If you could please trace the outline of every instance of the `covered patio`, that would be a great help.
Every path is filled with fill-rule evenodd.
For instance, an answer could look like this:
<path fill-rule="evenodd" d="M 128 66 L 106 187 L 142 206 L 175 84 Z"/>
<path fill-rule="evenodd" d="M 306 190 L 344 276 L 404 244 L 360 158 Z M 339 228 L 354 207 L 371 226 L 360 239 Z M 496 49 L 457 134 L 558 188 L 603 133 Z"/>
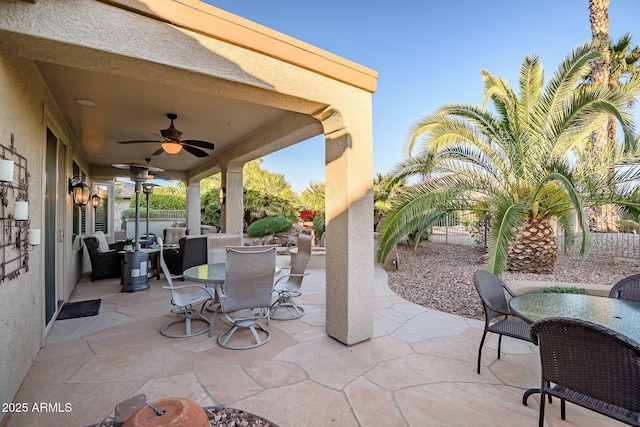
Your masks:
<path fill-rule="evenodd" d="M 325 276 L 323 270 L 309 270 L 311 274 L 304 279 L 302 296 L 297 299 L 306 309 L 306 315 L 294 321 L 271 321 L 272 340 L 262 347 L 240 351 L 223 349 L 206 334 L 186 339 L 173 339 L 162 336 L 158 330 L 170 317 L 169 291 L 160 288 L 166 281 L 151 280 L 152 289 L 144 293 L 122 294 L 117 279 L 92 283 L 84 276 L 72 296 L 71 301 L 103 298 L 99 316 L 56 321 L 14 401 L 71 403 L 72 411 L 65 413 L 18 413 L 7 416 L 3 426 L 48 426 L 89 425 L 98 423 L 111 414 L 116 404 L 130 397 L 143 393 L 150 402 L 172 396 L 191 399 L 203 406 L 223 405 L 256 414 L 281 426 L 420 426 L 537 425 L 539 395 L 531 396 L 528 408 L 521 404 L 523 390 L 539 384 L 539 364 L 536 346 L 505 337 L 501 361 L 496 359 L 497 337 L 491 334 L 483 352 L 482 375 L 476 374 L 476 358 L 483 322 L 432 310 L 407 302 L 388 289 L 386 271 L 376 266 L 374 284 L 374 329 L 372 340 L 347 347 L 328 336 L 325 327 Z M 561 421 L 559 403 L 555 401 L 546 410 L 546 426 L 613 426 L 621 423 L 567 403 L 567 421 Z M 216 327 L 216 335 L 225 329 L 220 320 Z M 278 263 L 287 265 L 288 257 L 280 256 Z"/>
<path fill-rule="evenodd" d="M 324 329 L 331 337 L 348 346 L 371 339 L 373 327 L 373 191 L 372 94 L 376 91 L 377 73 L 373 70 L 196 0 L 42 0 L 38 1 L 12 0 L 0 2 L 0 140 L 5 152 L 28 160 L 11 184 L 29 190 L 6 193 L 5 231 L 18 239 L 32 229 L 42 231 L 40 245 L 6 245 L 10 251 L 19 252 L 19 270 L 0 282 L 0 334 L 5 345 L 0 349 L 0 402 L 11 402 L 53 328 L 57 313 L 75 291 L 87 262 L 83 238 L 100 226 L 110 244 L 115 238 L 113 178 L 127 175 L 126 171 L 112 165 L 148 165 L 187 185 L 187 228 L 200 231 L 200 180 L 219 172 L 227 197 L 222 209 L 222 232 L 243 232 L 243 166 L 250 161 L 314 137 L 323 138 L 326 194 L 327 266 L 323 276 L 327 302 Z M 185 139 L 212 142 L 216 148 L 205 145 L 202 158 L 185 148 L 176 154 L 159 150 L 172 115 L 177 115 L 174 125 Z M 81 181 L 95 192 L 104 189 L 101 218 L 90 206 L 77 207 L 70 193 L 70 184 Z M 13 224 L 11 216 L 17 201 L 29 204 L 27 222 Z M 151 292 L 118 296 L 133 302 L 153 297 Z M 118 142 L 132 140 L 145 142 L 125 145 Z"/>

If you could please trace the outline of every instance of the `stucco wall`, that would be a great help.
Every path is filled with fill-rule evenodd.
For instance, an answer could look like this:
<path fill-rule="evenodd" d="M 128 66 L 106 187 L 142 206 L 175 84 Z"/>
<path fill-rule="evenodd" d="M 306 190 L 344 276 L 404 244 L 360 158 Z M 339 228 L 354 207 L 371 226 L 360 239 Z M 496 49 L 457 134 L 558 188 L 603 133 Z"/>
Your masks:
<path fill-rule="evenodd" d="M 44 327 L 44 290 L 42 272 L 42 259 L 40 247 L 29 253 L 29 271 L 12 280 L 6 280 L 0 284 L 0 403 L 11 402 L 30 367 L 42 344 Z M 45 97 L 43 86 L 32 62 L 13 58 L 0 49 L 0 142 L 9 147 L 11 133 L 15 133 L 15 145 L 20 155 L 26 156 L 29 174 L 29 216 L 33 228 L 42 228 L 41 204 L 42 206 L 43 108 L 42 101 Z M 0 420 L 4 417 L 5 413 L 0 413 Z"/>

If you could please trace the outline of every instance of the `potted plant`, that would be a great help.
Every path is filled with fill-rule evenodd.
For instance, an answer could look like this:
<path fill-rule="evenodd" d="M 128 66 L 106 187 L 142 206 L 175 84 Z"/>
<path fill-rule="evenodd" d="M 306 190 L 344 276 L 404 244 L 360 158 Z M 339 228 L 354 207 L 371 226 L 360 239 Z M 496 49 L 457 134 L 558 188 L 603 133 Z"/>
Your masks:
<path fill-rule="evenodd" d="M 124 245 L 124 251 L 133 250 L 133 245 L 135 241 L 135 239 L 131 237 L 128 237 L 124 239 L 123 238 L 122 242 Z"/>
<path fill-rule="evenodd" d="M 313 221 L 316 216 L 317 215 L 315 211 L 311 210 L 302 210 L 299 216 L 302 220 L 305 227 L 313 227 Z"/>

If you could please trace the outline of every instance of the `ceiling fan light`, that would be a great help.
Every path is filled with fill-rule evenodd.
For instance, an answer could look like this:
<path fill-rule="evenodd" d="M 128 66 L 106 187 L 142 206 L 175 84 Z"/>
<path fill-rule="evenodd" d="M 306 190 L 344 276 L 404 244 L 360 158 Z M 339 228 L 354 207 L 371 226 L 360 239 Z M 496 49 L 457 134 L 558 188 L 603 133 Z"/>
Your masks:
<path fill-rule="evenodd" d="M 178 143 L 170 141 L 168 141 L 161 144 L 164 151 L 170 154 L 175 154 L 179 153 L 182 149 L 182 145 Z"/>

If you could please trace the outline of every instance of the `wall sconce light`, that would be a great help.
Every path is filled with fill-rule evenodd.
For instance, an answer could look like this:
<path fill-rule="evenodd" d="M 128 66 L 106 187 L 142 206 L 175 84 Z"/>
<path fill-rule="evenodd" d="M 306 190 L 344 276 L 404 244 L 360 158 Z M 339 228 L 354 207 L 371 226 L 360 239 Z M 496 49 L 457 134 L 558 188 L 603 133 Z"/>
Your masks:
<path fill-rule="evenodd" d="M 5 182 L 12 182 L 14 173 L 14 163 L 12 160 L 4 159 L 0 159 L 0 181 Z"/>
<path fill-rule="evenodd" d="M 82 177 L 74 177 L 69 179 L 69 183 L 68 187 L 69 189 L 69 193 L 72 194 L 74 204 L 80 206 L 84 206 L 88 203 L 89 199 L 89 189 L 88 185 L 84 183 Z"/>
<path fill-rule="evenodd" d="M 95 195 L 91 196 L 91 205 L 96 211 L 99 206 L 101 201 L 101 199 L 97 194 L 93 194 Z"/>
<path fill-rule="evenodd" d="M 221 187 L 219 193 L 220 205 L 225 204 L 226 200 L 226 191 L 225 187 Z"/>
<path fill-rule="evenodd" d="M 167 141 L 161 144 L 164 151 L 170 154 L 175 154 L 179 153 L 182 149 L 182 145 L 176 142 L 172 141 Z"/>

